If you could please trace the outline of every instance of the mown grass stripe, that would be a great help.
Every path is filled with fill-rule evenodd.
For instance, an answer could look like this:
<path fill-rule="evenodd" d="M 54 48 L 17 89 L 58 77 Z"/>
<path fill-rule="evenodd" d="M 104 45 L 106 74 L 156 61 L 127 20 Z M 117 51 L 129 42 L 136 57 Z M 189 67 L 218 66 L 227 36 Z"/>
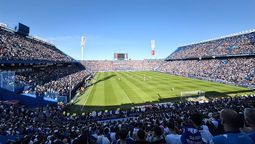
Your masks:
<path fill-rule="evenodd" d="M 146 99 L 150 101 L 153 101 L 158 100 L 157 94 L 157 90 L 153 87 L 149 85 L 144 82 L 140 82 L 143 81 L 132 77 L 127 77 L 127 73 L 120 73 L 121 75 L 126 76 L 128 81 L 130 82 L 135 86 L 141 91 L 144 93 L 144 99 Z"/>
<path fill-rule="evenodd" d="M 89 100 L 87 103 L 87 105 L 95 106 L 93 105 L 104 105 L 103 101 L 105 100 L 101 99 L 104 97 L 104 83 L 105 82 L 101 81 L 104 77 L 104 73 L 99 73 L 99 76 L 97 80 L 96 78 L 96 83 L 94 85 L 95 88 L 93 92 L 92 90 L 93 93 L 90 96 L 92 97 L 90 102 Z"/>
<path fill-rule="evenodd" d="M 132 103 L 132 102 L 127 92 L 126 91 L 127 89 L 123 87 L 122 88 L 121 82 L 118 78 L 117 80 L 117 75 L 115 72 L 114 75 L 116 75 L 116 76 L 113 80 L 115 84 L 114 89 L 114 91 L 116 91 L 119 103 L 120 104 L 128 104 Z"/>
<path fill-rule="evenodd" d="M 143 103 L 147 101 L 152 101 L 157 98 L 153 96 L 157 94 L 158 90 L 162 98 L 167 98 L 179 96 L 181 92 L 186 91 L 202 90 L 214 93 L 221 93 L 225 96 L 225 93 L 234 93 L 245 90 L 250 90 L 245 88 L 229 85 L 201 80 L 194 79 L 188 78 L 156 72 L 148 72 L 142 71 L 140 72 L 115 72 L 97 73 L 94 79 L 91 81 L 96 83 L 93 86 L 89 87 L 85 94 L 79 97 L 76 104 L 78 105 L 95 106 L 107 106 L 124 104 L 133 103 Z M 143 79 L 144 76 L 149 79 L 145 81 Z M 113 77 L 108 77 L 112 75 L 117 75 Z"/>
<path fill-rule="evenodd" d="M 135 83 L 130 82 L 126 76 L 122 74 L 124 73 L 122 72 L 120 72 L 118 73 L 120 77 L 122 82 L 119 83 L 122 85 L 122 86 L 124 90 L 128 95 L 128 93 L 132 93 L 133 94 L 129 95 L 130 100 L 134 103 L 143 103 L 147 101 L 151 101 L 151 99 L 145 99 L 145 98 L 147 94 L 143 93 L 145 92 L 143 91 L 135 85 L 133 84 Z"/>

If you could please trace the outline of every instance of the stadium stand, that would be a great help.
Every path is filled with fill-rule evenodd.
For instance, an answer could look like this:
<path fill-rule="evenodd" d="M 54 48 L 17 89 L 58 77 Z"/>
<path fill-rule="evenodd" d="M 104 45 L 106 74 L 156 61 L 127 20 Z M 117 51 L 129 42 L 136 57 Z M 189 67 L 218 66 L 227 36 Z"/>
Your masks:
<path fill-rule="evenodd" d="M 80 143 L 89 144 L 97 143 L 101 144 L 118 143 L 124 142 L 132 144 L 139 143 L 154 143 L 171 144 L 172 140 L 178 143 L 184 143 L 187 141 L 195 141 L 199 143 L 205 143 L 218 141 L 222 142 L 227 141 L 234 141 L 234 143 L 241 143 L 242 140 L 248 143 L 252 143 L 252 137 L 254 140 L 254 119 L 244 119 L 244 108 L 250 108 L 245 115 L 247 117 L 254 117 L 254 110 L 255 98 L 252 94 L 251 96 L 215 98 L 203 103 L 195 102 L 168 103 L 139 106 L 131 109 L 122 110 L 96 111 L 85 113 L 82 115 L 71 115 L 64 110 L 61 106 L 55 107 L 48 106 L 43 109 L 29 109 L 23 106 L 7 104 L 3 102 L 0 103 L 0 118 L 1 122 L 0 129 L 0 133 L 2 142 L 11 141 L 15 141 L 18 143 L 71 143 L 76 144 Z M 221 135 L 225 130 L 229 136 L 228 139 L 221 139 Z M 226 110 L 231 109 L 234 116 L 223 113 L 222 109 Z M 228 125 L 232 125 L 235 124 L 235 131 L 231 132 Z M 222 122 L 223 117 L 228 120 L 231 118 L 232 123 Z M 248 120 L 251 125 L 244 127 L 244 120 Z"/>
<path fill-rule="evenodd" d="M 49 61 L 70 62 L 76 61 L 75 60 L 61 51 L 59 50 L 53 45 L 39 41 L 30 37 L 25 37 L 17 34 L 13 31 L 4 27 L 0 27 L 0 60 L 3 61 L 27 61 L 32 60 Z"/>
<path fill-rule="evenodd" d="M 151 59 L 147 60 L 127 60 L 123 61 L 113 60 L 89 60 L 81 61 L 82 64 L 89 69 L 95 72 L 102 71 L 106 72 L 107 71 L 152 71 L 156 69 L 163 61 L 164 60 L 157 59 L 155 60 Z"/>
<path fill-rule="evenodd" d="M 166 61 L 156 70 L 182 76 L 196 78 L 214 81 L 220 82 L 253 88 L 255 88 L 255 63 L 254 59 L 255 55 L 255 31 L 248 31 L 250 32 L 243 33 L 236 35 L 214 40 L 189 45 L 180 47 L 174 52 L 166 58 Z"/>
<path fill-rule="evenodd" d="M 172 74 L 179 75 L 187 77 L 196 78 L 214 81 L 221 82 L 229 84 L 238 85 L 254 88 L 255 87 L 254 82 L 255 84 L 255 75 L 254 77 L 255 71 L 254 69 L 255 65 L 255 59 L 253 58 L 247 58 L 244 57 L 240 58 L 235 58 L 217 59 L 195 60 L 184 60 L 168 61 L 161 65 L 157 70 L 163 72 L 171 73 Z"/>
<path fill-rule="evenodd" d="M 255 34 L 254 30 L 249 32 L 233 36 L 229 36 L 224 38 L 203 42 L 180 47 L 174 52 L 169 56 L 168 55 L 167 60 L 182 59 L 204 58 L 220 57 L 223 56 L 223 57 L 230 56 L 239 56 L 254 55 L 255 51 Z"/>
<path fill-rule="evenodd" d="M 71 99 L 70 96 L 73 97 L 76 91 L 80 86 L 84 84 L 84 80 L 91 74 L 80 63 L 64 53 L 58 49 L 53 45 L 38 39 L 33 38 L 28 36 L 19 35 L 13 30 L 7 27 L 1 26 L 0 29 L 0 88 L 7 89 L 17 94 L 21 94 L 29 96 L 43 96 L 44 98 L 53 100 L 57 102 L 58 97 L 66 97 L 65 103 L 66 102 Z M 4 98 L 7 98 L 11 96 L 1 96 Z"/>

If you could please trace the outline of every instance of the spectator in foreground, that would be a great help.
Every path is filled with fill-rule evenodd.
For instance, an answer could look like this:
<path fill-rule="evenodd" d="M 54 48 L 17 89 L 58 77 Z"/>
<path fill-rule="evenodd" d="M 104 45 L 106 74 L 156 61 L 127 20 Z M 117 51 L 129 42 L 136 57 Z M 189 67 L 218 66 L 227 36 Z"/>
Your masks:
<path fill-rule="evenodd" d="M 244 109 L 244 118 L 247 125 L 249 126 L 250 130 L 248 133 L 248 135 L 253 141 L 255 144 L 255 109 L 253 108 L 248 108 Z"/>
<path fill-rule="evenodd" d="M 240 143 L 249 144 L 253 144 L 253 142 L 251 138 L 247 135 L 243 133 L 241 133 L 239 129 L 240 127 L 241 119 L 239 115 L 236 111 L 228 109 L 223 109 L 220 114 L 220 116 L 221 122 L 224 128 L 225 134 L 219 135 L 214 137 L 210 143 L 213 144 L 242 144 Z"/>
<path fill-rule="evenodd" d="M 100 128 L 97 138 L 97 139 L 96 143 L 99 144 L 110 144 L 110 142 L 108 138 L 106 136 L 107 132 L 106 134 L 106 128 L 105 130 L 102 128 Z"/>
<path fill-rule="evenodd" d="M 117 135 L 118 127 L 117 126 L 113 126 L 109 129 L 111 130 L 110 135 L 110 140 L 112 143 L 116 143 L 117 141 Z"/>
<path fill-rule="evenodd" d="M 148 144 L 148 142 L 146 140 L 146 135 L 144 131 L 145 130 L 139 129 L 136 134 L 136 139 L 135 144 Z"/>
<path fill-rule="evenodd" d="M 134 144 L 134 141 L 129 137 L 128 136 L 128 131 L 129 133 L 128 128 L 124 127 L 122 127 L 119 131 L 118 133 L 119 139 L 117 142 L 117 144 Z"/>
<path fill-rule="evenodd" d="M 165 139 L 163 135 L 163 129 L 162 131 L 161 127 L 157 126 L 155 126 L 153 130 L 153 134 L 151 135 L 150 142 L 153 144 L 165 144 L 166 143 Z"/>
<path fill-rule="evenodd" d="M 170 132 L 168 135 L 166 135 L 165 139 L 167 144 L 181 144 L 181 139 L 180 141 L 181 135 L 178 134 L 174 124 L 173 122 L 169 122 L 167 125 L 168 128 Z"/>
<path fill-rule="evenodd" d="M 201 124 L 203 119 L 201 114 L 197 113 L 193 114 L 192 114 L 190 118 L 190 123 L 189 121 L 188 127 L 184 128 L 184 130 L 181 136 L 181 142 L 184 144 L 188 144 L 195 143 L 200 144 L 207 143 L 211 140 L 212 136 L 210 132 L 208 131 L 208 127 L 206 130 Z"/>

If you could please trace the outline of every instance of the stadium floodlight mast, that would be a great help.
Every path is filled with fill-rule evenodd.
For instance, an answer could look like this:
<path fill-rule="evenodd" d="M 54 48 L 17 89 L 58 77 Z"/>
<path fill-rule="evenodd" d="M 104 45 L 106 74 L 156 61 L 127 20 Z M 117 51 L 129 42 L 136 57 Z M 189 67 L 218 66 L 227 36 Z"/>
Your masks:
<path fill-rule="evenodd" d="M 81 38 L 81 47 L 82 55 L 81 60 L 84 60 L 84 50 L 86 42 L 86 38 L 87 37 L 83 36 Z"/>
<path fill-rule="evenodd" d="M 152 51 L 151 56 L 152 54 L 152 59 L 154 59 L 155 54 L 155 50 L 156 44 L 155 40 L 151 40 L 151 45 Z"/>

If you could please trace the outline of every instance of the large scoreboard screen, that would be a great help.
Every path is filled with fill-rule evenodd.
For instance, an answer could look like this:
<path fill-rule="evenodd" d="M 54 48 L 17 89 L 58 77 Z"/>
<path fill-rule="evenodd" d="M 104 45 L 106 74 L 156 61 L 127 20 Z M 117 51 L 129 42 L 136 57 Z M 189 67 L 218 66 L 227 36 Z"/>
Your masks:
<path fill-rule="evenodd" d="M 128 54 L 126 53 L 114 53 L 114 60 L 127 60 L 128 58 Z"/>
<path fill-rule="evenodd" d="M 19 23 L 18 26 L 17 33 L 22 34 L 20 35 L 28 36 L 30 31 L 30 28 L 27 26 L 21 23 Z"/>

